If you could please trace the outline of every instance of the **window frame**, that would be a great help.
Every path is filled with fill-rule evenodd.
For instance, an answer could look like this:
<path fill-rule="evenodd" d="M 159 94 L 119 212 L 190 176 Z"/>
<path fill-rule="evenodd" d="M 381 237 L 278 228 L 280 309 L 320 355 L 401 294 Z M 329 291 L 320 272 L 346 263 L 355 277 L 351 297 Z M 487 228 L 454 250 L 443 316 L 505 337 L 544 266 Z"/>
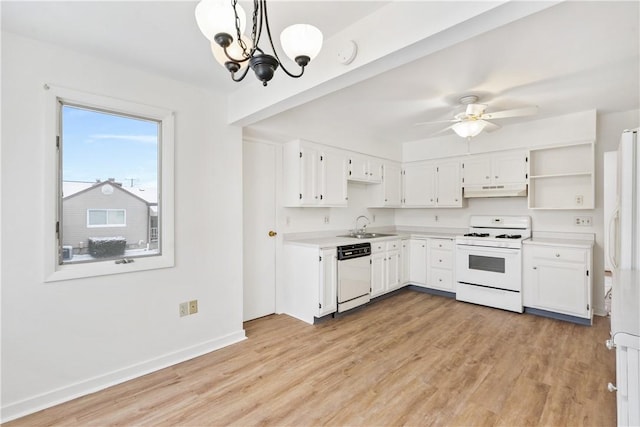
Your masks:
<path fill-rule="evenodd" d="M 168 109 L 52 85 L 44 84 L 45 122 L 43 127 L 45 146 L 44 202 L 45 222 L 44 226 L 45 242 L 45 282 L 49 282 L 174 267 L 175 263 L 174 232 L 174 112 Z M 114 259 L 81 263 L 59 263 L 60 255 L 59 231 L 61 226 L 62 204 L 62 174 L 60 158 L 60 121 L 61 107 L 63 103 L 102 111 L 154 120 L 160 123 L 161 142 L 158 153 L 159 171 L 158 177 L 160 192 L 158 196 L 158 206 L 161 214 L 159 228 L 160 254 L 156 255 L 131 258 L 135 262 L 118 263 Z"/>

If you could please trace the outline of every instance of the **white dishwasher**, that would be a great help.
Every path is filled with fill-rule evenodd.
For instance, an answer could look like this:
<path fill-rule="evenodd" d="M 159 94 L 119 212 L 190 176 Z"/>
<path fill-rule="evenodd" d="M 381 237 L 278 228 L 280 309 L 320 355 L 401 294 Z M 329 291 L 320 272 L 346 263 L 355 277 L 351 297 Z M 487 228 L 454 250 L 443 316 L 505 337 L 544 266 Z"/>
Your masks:
<path fill-rule="evenodd" d="M 371 281 L 371 243 L 360 243 L 358 244 L 346 245 L 337 247 L 337 254 L 338 266 L 337 270 L 338 281 L 337 285 L 338 303 L 338 312 L 340 313 L 364 304 L 370 301 Z"/>

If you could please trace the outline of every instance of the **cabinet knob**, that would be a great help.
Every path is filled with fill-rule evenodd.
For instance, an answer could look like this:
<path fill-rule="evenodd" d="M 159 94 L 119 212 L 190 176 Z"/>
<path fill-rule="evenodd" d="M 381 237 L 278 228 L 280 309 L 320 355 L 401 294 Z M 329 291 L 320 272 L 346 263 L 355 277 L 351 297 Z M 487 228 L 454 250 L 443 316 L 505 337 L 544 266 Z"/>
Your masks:
<path fill-rule="evenodd" d="M 607 388 L 609 392 L 613 392 L 617 390 L 617 387 L 611 383 L 608 383 Z"/>
<path fill-rule="evenodd" d="M 495 178 L 498 179 L 500 177 L 496 175 Z"/>
<path fill-rule="evenodd" d="M 441 248 L 442 246 L 442 244 L 437 245 Z"/>
<path fill-rule="evenodd" d="M 437 281 L 442 282 L 442 278 L 438 278 L 440 279 Z"/>
<path fill-rule="evenodd" d="M 442 260 L 440 258 L 438 262 L 441 263 L 442 263 Z"/>
<path fill-rule="evenodd" d="M 538 268 L 535 266 L 533 266 L 533 269 L 535 270 Z"/>
<path fill-rule="evenodd" d="M 385 202 L 387 202 L 389 200 L 385 198 Z"/>
<path fill-rule="evenodd" d="M 433 199 L 431 197 L 430 201 L 433 202 Z"/>
<path fill-rule="evenodd" d="M 486 176 L 485 179 L 490 179 L 490 176 Z"/>
<path fill-rule="evenodd" d="M 612 339 L 609 339 L 605 341 L 605 345 L 607 348 L 607 349 L 611 350 L 615 348 L 615 345 Z"/>
<path fill-rule="evenodd" d="M 558 253 L 555 254 L 556 257 L 560 257 L 560 254 Z"/>

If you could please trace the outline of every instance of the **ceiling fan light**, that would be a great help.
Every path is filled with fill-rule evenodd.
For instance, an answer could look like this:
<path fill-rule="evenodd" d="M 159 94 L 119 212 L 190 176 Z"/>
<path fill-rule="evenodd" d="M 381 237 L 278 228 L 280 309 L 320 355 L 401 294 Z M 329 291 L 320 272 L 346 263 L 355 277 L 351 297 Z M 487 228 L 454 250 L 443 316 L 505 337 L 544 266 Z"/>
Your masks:
<path fill-rule="evenodd" d="M 236 21 L 235 17 L 234 8 L 230 5 L 228 0 L 201 0 L 197 5 L 195 9 L 195 16 L 197 24 L 200 30 L 206 38 L 213 42 L 217 33 L 225 33 L 231 35 L 234 40 L 237 38 L 237 31 L 235 25 Z M 240 32 L 243 33 L 246 27 L 246 15 L 242 7 L 238 4 L 236 7 L 240 24 Z"/>
<path fill-rule="evenodd" d="M 323 41 L 323 36 L 321 31 L 317 28 L 308 24 L 294 24 L 284 29 L 280 36 L 281 45 L 286 55 L 295 62 L 296 58 L 305 56 L 312 60 L 317 56 L 321 49 Z"/>
<path fill-rule="evenodd" d="M 229 62 L 230 60 L 225 53 L 223 48 L 215 42 L 211 42 L 211 47 L 212 53 L 217 62 L 224 66 L 226 62 Z M 245 58 L 243 54 L 243 49 L 235 39 L 227 49 L 227 52 L 231 57 L 239 60 Z M 251 39 L 247 36 L 243 34 L 241 38 L 246 45 L 248 53 L 252 49 L 253 45 Z M 241 70 L 248 66 L 249 61 L 242 62 L 238 62 Z"/>
<path fill-rule="evenodd" d="M 459 122 L 453 125 L 452 128 L 457 135 L 461 137 L 466 138 L 474 137 L 481 133 L 486 126 L 486 122 L 481 120 L 471 120 Z"/>

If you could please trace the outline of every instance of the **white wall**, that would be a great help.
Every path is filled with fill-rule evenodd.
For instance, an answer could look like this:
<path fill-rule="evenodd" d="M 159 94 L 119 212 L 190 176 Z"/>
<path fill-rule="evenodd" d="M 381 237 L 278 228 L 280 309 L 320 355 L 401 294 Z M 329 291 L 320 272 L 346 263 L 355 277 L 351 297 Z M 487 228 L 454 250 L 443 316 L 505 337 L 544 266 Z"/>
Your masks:
<path fill-rule="evenodd" d="M 224 125 L 226 100 L 214 94 L 188 85 L 9 34 L 3 32 L 2 37 L 2 378 L 2 413 L 3 421 L 212 350 L 244 338 L 242 327 L 242 155 L 241 129 Z M 43 176 L 44 144 L 54 142 L 51 135 L 43 136 L 44 82 L 56 85 L 175 110 L 175 235 L 176 263 L 174 268 L 51 283 L 43 283 L 44 235 L 43 225 L 48 214 L 44 207 L 44 182 L 54 178 Z M 178 314 L 178 303 L 198 298 L 200 313 L 182 318 Z"/>

